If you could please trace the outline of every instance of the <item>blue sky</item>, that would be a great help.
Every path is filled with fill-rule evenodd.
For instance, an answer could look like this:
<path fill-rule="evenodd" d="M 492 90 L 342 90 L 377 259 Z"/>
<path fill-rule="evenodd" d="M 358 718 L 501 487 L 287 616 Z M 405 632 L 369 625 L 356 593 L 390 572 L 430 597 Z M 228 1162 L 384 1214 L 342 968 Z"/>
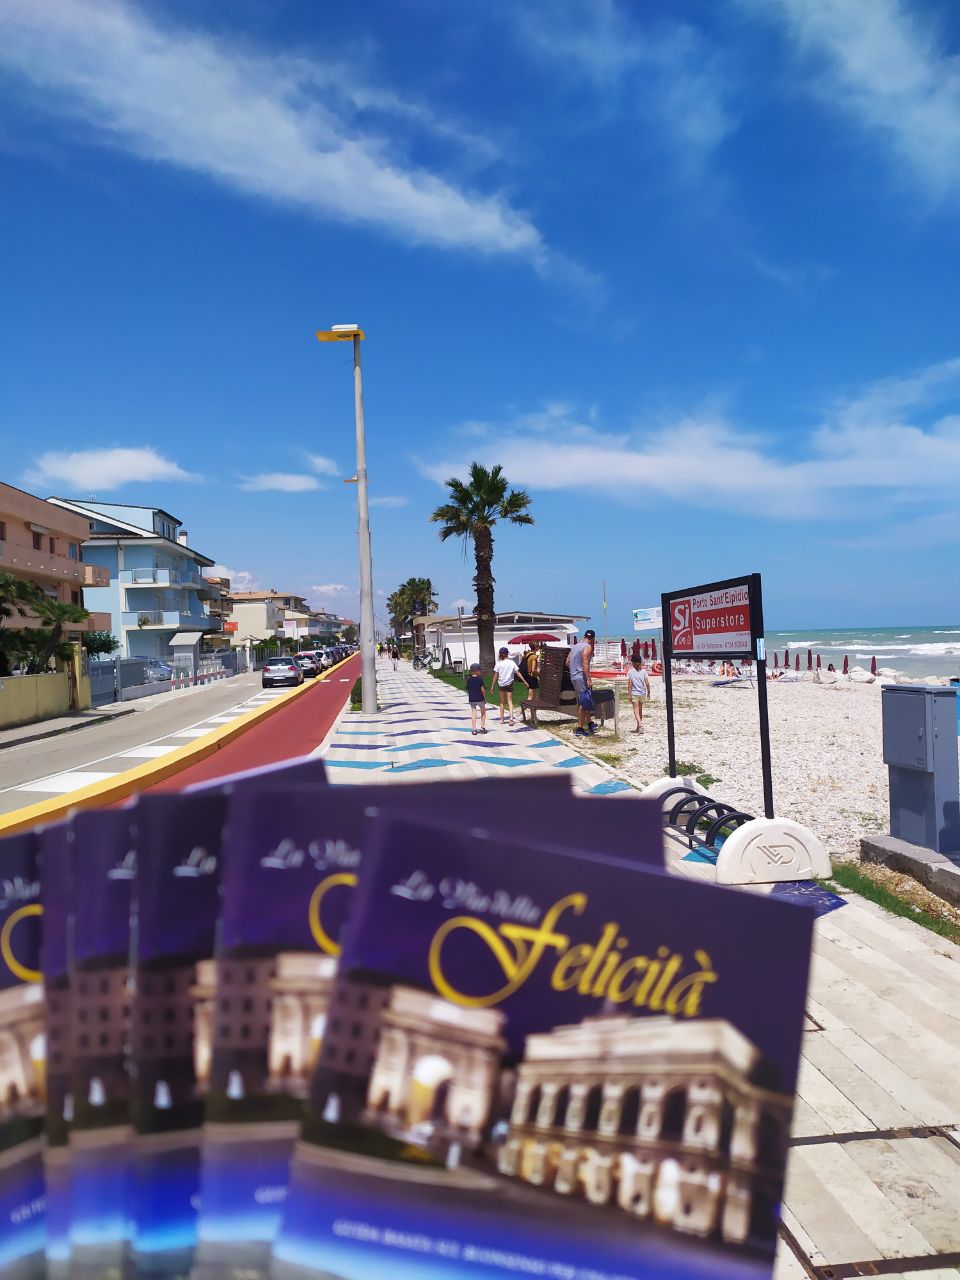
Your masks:
<path fill-rule="evenodd" d="M 356 617 L 356 538 L 352 395 L 349 345 L 320 346 L 313 331 L 337 322 L 362 323 L 377 605 L 406 576 L 431 576 L 444 609 L 471 596 L 472 565 L 426 521 L 446 478 L 474 459 L 498 463 L 533 495 L 537 526 L 497 536 L 497 606 L 598 613 L 605 577 L 611 634 L 664 590 L 761 570 L 768 628 L 936 623 L 955 619 L 960 475 L 960 8 L 948 0 L 681 0 L 643 5 L 606 0 L 369 0 L 363 5 L 320 5 L 301 0 L 0 0 L 0 297 L 2 478 L 40 493 L 160 504 L 184 519 L 194 546 L 219 560 L 241 585 L 278 586 Z"/>

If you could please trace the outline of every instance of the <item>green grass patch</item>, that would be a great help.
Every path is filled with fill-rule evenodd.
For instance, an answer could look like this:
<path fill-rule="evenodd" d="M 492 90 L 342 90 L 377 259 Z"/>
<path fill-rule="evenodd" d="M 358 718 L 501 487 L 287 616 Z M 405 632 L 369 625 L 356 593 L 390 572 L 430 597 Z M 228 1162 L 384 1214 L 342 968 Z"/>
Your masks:
<path fill-rule="evenodd" d="M 698 763 L 683 761 L 677 761 L 676 772 L 677 776 L 689 776 L 703 774 L 703 766 Z M 664 769 L 665 774 L 669 772 L 669 764 Z"/>
<path fill-rule="evenodd" d="M 350 699 L 350 707 L 351 711 L 359 711 L 362 707 L 362 677 L 358 677 L 351 690 Z"/>
<path fill-rule="evenodd" d="M 466 689 L 466 675 L 448 670 L 432 670 L 431 674 L 437 679 L 465 693 Z M 491 693 L 489 682 L 485 680 L 484 686 L 486 694 L 486 700 L 489 705 L 499 706 L 499 694 L 495 688 Z M 526 695 L 527 691 L 518 680 L 514 689 L 514 706 L 518 705 L 523 699 L 522 695 Z"/>
<path fill-rule="evenodd" d="M 960 944 L 960 926 L 950 921 L 931 914 L 876 882 L 855 863 L 841 862 L 835 865 L 831 878 L 817 881 L 820 887 L 832 892 L 847 889 L 855 892 L 892 914 L 910 920 L 955 943 Z"/>
<path fill-rule="evenodd" d="M 622 762 L 622 756 L 616 753 L 610 752 L 596 752 L 595 758 L 611 766 L 619 766 Z"/>
<path fill-rule="evenodd" d="M 707 790 L 715 783 L 721 780 L 708 772 L 704 772 L 697 775 L 695 779 L 696 783 Z"/>

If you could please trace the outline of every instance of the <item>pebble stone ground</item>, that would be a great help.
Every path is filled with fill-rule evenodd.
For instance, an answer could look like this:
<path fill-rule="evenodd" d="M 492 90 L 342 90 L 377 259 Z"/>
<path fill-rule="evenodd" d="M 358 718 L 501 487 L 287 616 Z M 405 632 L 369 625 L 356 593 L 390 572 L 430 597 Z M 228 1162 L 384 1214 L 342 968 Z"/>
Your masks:
<path fill-rule="evenodd" d="M 857 1275 L 884 1275 L 890 1280 L 956 1280 L 960 1273 L 960 947 L 851 893 L 843 906 L 817 919 L 811 980 L 775 1280 L 836 1280 Z M 402 663 L 399 671 L 380 670 L 381 711 L 373 717 L 345 711 L 320 749 L 334 782 L 487 776 L 509 771 L 567 769 L 575 789 L 590 795 L 616 794 L 630 787 L 597 761 L 588 761 L 547 729 L 504 729 L 488 713 L 489 735 L 473 739 L 464 695 Z"/>

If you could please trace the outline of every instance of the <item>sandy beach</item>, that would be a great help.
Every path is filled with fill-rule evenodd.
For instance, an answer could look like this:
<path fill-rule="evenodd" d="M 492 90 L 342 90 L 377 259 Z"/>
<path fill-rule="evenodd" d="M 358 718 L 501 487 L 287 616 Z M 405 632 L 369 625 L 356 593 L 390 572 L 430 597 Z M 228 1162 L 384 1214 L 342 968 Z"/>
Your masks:
<path fill-rule="evenodd" d="M 845 682 L 829 685 L 768 681 L 774 799 L 777 815 L 796 819 L 820 836 L 833 858 L 858 858 L 861 835 L 887 830 L 888 804 L 887 772 L 881 757 L 881 684 Z M 677 761 L 699 766 L 697 773 L 711 775 L 710 793 L 751 813 L 762 814 L 757 693 L 752 685 L 713 687 L 708 679 L 678 676 L 674 679 Z M 653 680 L 653 695 L 644 712 L 645 734 L 634 735 L 632 713 L 621 686 L 620 739 L 603 732 L 587 743 L 575 738 L 578 747 L 608 764 L 620 777 L 642 786 L 667 773 L 666 721 L 662 680 Z"/>

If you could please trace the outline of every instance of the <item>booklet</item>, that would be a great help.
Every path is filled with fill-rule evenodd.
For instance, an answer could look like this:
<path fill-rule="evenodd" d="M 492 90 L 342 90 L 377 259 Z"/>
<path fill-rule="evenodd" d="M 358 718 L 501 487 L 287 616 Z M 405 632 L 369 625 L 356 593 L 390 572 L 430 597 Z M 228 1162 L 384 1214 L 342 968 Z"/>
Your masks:
<path fill-rule="evenodd" d="M 327 780 L 323 759 L 319 756 L 302 756 L 194 783 L 183 789 L 183 794 L 205 793 L 211 791 L 230 793 L 242 787 L 252 785 L 258 787 L 298 784 L 323 785 Z"/>
<path fill-rule="evenodd" d="M 45 1275 L 44 1183 L 42 1149 L 45 1108 L 44 1095 L 45 1062 L 44 1007 L 40 952 L 40 900 L 36 838 L 31 832 L 0 839 L 0 1067 L 0 1265 L 3 1275 L 31 1280 Z"/>
<path fill-rule="evenodd" d="M 129 1059 L 130 966 L 132 889 L 135 872 L 128 808 L 79 811 L 73 815 L 74 888 L 73 975 L 70 987 L 70 1089 L 64 1110 L 70 1129 L 70 1222 L 71 1280 L 84 1280 L 122 1272 L 129 1254 L 131 1198 L 131 1149 Z"/>
<path fill-rule="evenodd" d="M 72 1069 L 71 1046 L 71 1002 L 72 934 L 74 919 L 73 823 L 66 821 L 42 829 L 39 834 L 42 917 L 42 958 L 46 1051 L 46 1096 L 44 1169 L 46 1186 L 46 1252 L 47 1274 L 52 1280 L 68 1280 L 70 1273 L 70 1165 L 68 1116 Z"/>
<path fill-rule="evenodd" d="M 365 852 L 313 1078 L 271 1274 L 276 1279 L 420 1280 L 538 1275 L 573 1280 L 770 1278 L 803 1022 L 813 912 L 788 903 L 571 854 L 384 817 L 373 855 Z"/>
<path fill-rule="evenodd" d="M 413 815 L 428 812 L 472 825 L 497 823 L 525 827 L 541 823 L 544 809 L 564 812 L 563 828 L 635 851 L 642 844 L 653 859 L 661 848 L 660 828 L 643 804 L 620 808 L 572 797 L 565 773 L 521 780 L 499 779 L 378 786 L 330 787 L 318 792 L 295 787 L 267 798 L 239 792 L 231 799 L 225 839 L 229 852 L 224 868 L 221 943 L 218 957 L 210 1082 L 204 1138 L 202 1204 L 196 1276 L 209 1280 L 242 1271 L 249 1278 L 265 1274 L 286 1191 L 290 1156 L 297 1133 L 310 1073 L 323 1032 L 329 988 L 334 975 L 340 929 L 347 913 L 374 805 Z"/>
<path fill-rule="evenodd" d="M 226 795 L 196 793 L 191 795 L 149 794 L 140 797 L 131 816 L 136 855 L 135 977 L 131 1021 L 131 1113 L 133 1124 L 133 1264 L 137 1276 L 186 1278 L 193 1267 L 199 1190 L 203 1094 L 209 1062 L 209 1013 L 202 1001 L 197 970 L 212 962 L 219 905 L 221 831 L 226 807 Z"/>

